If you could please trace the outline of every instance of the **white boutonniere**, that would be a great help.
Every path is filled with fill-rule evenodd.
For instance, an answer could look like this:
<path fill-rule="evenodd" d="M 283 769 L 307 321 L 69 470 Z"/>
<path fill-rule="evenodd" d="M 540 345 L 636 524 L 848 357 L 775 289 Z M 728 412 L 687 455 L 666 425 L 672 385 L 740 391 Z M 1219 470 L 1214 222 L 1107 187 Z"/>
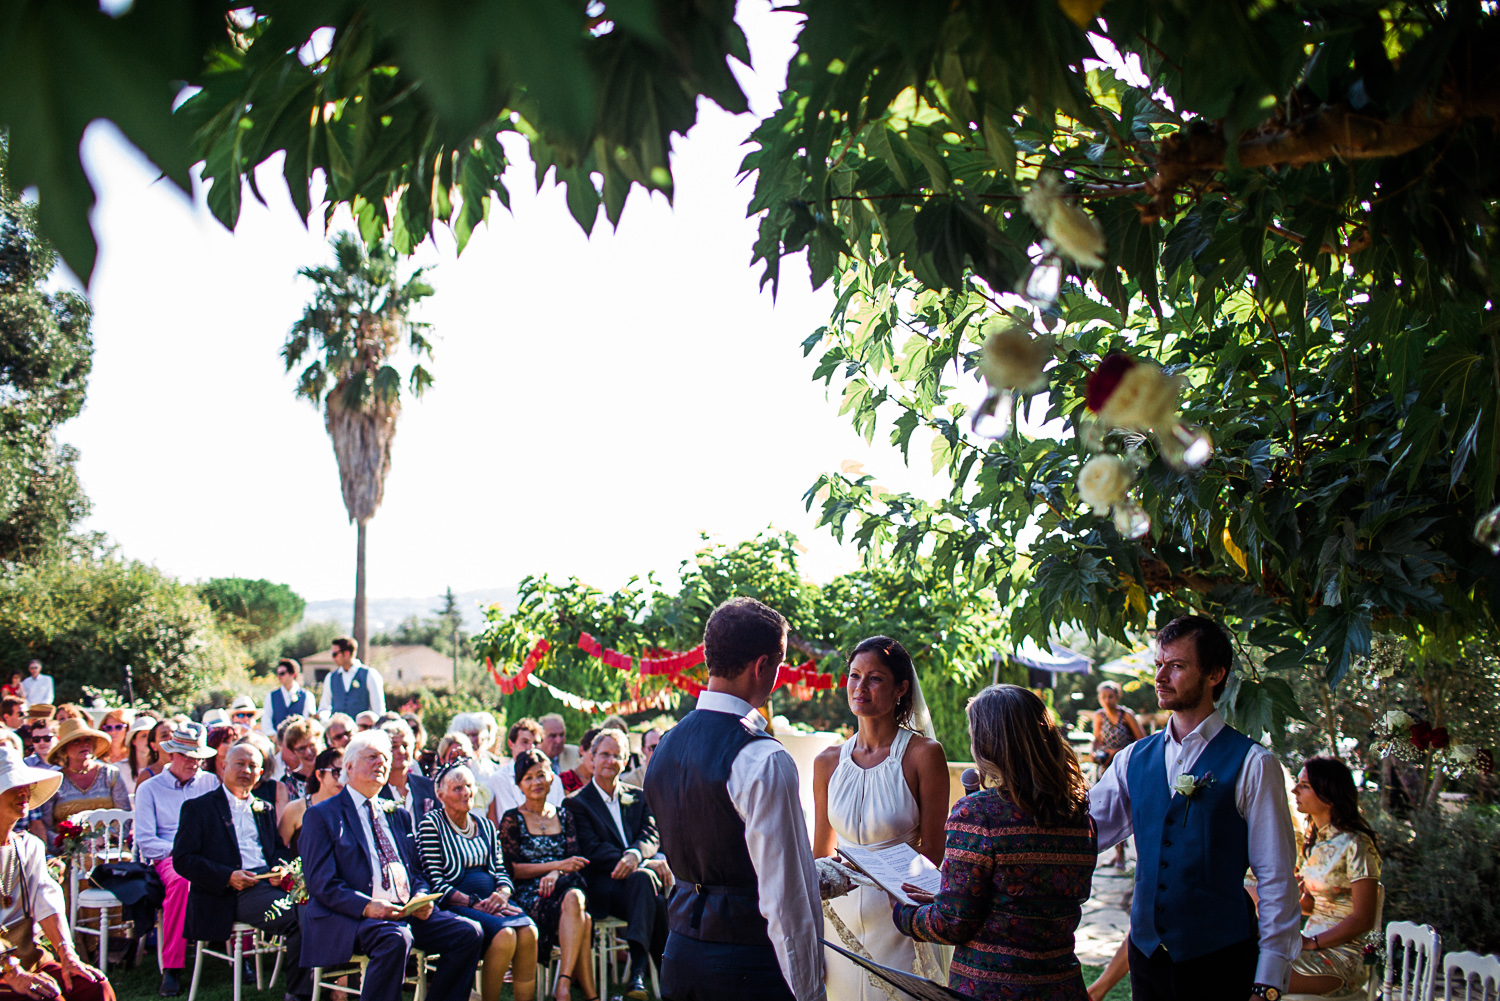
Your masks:
<path fill-rule="evenodd" d="M 1184 811 L 1184 822 L 1186 822 L 1188 812 L 1192 801 L 1201 790 L 1211 787 L 1215 782 L 1215 777 L 1211 771 L 1202 776 L 1196 777 L 1186 773 L 1175 779 L 1172 785 L 1174 793 L 1183 797 L 1187 802 Z"/>
<path fill-rule="evenodd" d="M 252 795 L 250 799 L 250 807 L 253 813 L 262 813 L 267 811 L 271 807 L 266 802 L 257 797 Z"/>
<path fill-rule="evenodd" d="M 399 808 L 399 804 L 395 800 L 378 797 L 375 801 L 379 810 L 384 813 L 389 814 L 394 812 Z"/>
<path fill-rule="evenodd" d="M 349 687 L 351 691 L 360 687 L 360 682 L 357 678 L 352 680 Z"/>
<path fill-rule="evenodd" d="M 632 805 L 636 798 L 633 793 L 627 790 L 622 790 L 619 799 L 620 805 L 623 807 Z"/>

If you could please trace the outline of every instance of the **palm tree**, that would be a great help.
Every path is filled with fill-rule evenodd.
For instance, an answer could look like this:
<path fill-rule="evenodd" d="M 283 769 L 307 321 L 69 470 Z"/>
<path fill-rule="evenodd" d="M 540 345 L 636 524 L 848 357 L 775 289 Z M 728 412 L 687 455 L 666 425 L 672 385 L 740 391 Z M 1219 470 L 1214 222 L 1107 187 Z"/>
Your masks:
<path fill-rule="evenodd" d="M 281 353 L 289 372 L 310 355 L 311 361 L 299 376 L 296 395 L 324 408 L 325 422 L 337 458 L 345 507 L 358 532 L 353 634 L 363 652 L 366 638 L 366 528 L 382 501 L 385 480 L 391 465 L 391 447 L 401 406 L 401 376 L 390 360 L 403 339 L 416 360 L 432 354 L 425 324 L 412 321 L 409 315 L 416 302 L 435 293 L 419 268 L 403 282 L 399 280 L 396 253 L 382 241 L 367 249 L 356 235 L 344 231 L 331 241 L 337 265 L 302 268 L 298 273 L 316 284 L 314 298 L 290 332 Z M 418 398 L 432 382 L 430 374 L 415 360 L 408 378 L 409 391 Z"/>

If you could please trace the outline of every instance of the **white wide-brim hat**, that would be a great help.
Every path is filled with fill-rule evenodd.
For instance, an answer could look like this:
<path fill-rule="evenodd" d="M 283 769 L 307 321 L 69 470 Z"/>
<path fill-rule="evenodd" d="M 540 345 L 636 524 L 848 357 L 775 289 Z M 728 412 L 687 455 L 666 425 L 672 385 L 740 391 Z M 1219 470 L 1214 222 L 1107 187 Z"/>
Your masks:
<path fill-rule="evenodd" d="M 28 809 L 36 809 L 52 797 L 59 789 L 62 779 L 62 772 L 27 765 L 18 751 L 11 747 L 0 745 L 0 794 L 20 786 L 31 786 L 33 790 Z"/>

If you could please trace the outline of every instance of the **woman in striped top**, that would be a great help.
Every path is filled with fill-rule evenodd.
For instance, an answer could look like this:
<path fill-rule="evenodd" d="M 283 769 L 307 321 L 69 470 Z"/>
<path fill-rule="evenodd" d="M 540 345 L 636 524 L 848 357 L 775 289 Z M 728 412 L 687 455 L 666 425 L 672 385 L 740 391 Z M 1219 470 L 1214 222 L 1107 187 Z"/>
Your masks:
<path fill-rule="evenodd" d="M 917 940 L 956 945 L 949 971 L 949 987 L 982 1001 L 1088 1001 L 1074 947 L 1074 934 L 1090 891 L 1097 846 L 1081 769 L 1074 754 L 1039 697 L 1015 685 L 995 685 L 969 700 L 968 718 L 973 754 L 988 787 L 957 802 L 947 822 L 941 888 L 936 897 L 906 888 L 917 906 L 894 899 L 894 919 L 899 930 Z"/>
<path fill-rule="evenodd" d="M 509 902 L 512 887 L 494 825 L 484 817 L 471 813 L 476 785 L 474 776 L 466 764 L 456 764 L 438 773 L 435 790 L 443 808 L 429 811 L 419 825 L 417 839 L 423 867 L 434 892 L 441 893 L 440 907 L 480 924 L 485 937 L 481 994 L 483 1001 L 498 1000 L 507 970 L 512 972 L 514 1001 L 534 1001 L 537 964 L 537 929 L 526 913 Z"/>

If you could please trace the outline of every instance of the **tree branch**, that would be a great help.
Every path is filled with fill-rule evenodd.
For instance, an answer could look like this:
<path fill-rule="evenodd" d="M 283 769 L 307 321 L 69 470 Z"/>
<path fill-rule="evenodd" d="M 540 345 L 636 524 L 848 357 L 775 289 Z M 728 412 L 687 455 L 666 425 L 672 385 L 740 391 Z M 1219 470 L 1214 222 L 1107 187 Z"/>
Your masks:
<path fill-rule="evenodd" d="M 840 656 L 840 652 L 835 648 L 822 645 L 804 638 L 795 633 L 789 633 L 787 640 L 788 647 L 797 650 L 805 656 L 817 660 Z"/>

